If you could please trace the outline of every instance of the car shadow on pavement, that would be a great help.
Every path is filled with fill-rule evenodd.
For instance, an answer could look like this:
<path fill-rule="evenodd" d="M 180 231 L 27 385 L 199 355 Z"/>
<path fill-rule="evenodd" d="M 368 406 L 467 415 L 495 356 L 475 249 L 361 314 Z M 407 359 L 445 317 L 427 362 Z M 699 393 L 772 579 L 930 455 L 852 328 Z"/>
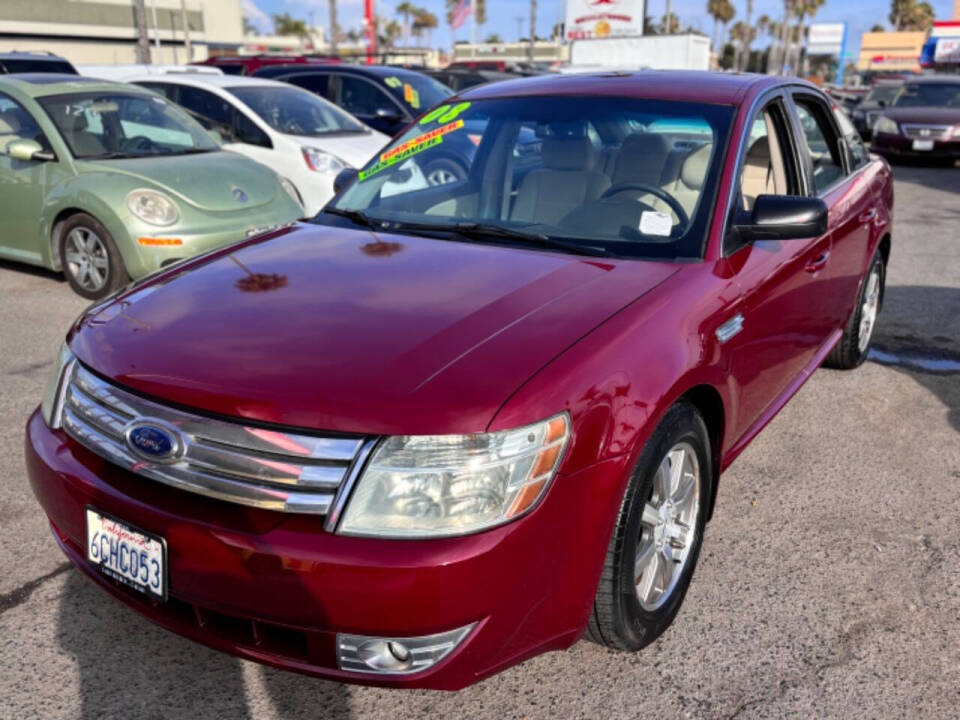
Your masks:
<path fill-rule="evenodd" d="M 4 259 L 0 259 L 0 270 L 8 270 L 37 276 L 65 283 L 66 279 L 62 273 L 53 271 L 43 267 Z"/>
<path fill-rule="evenodd" d="M 895 368 L 905 373 L 936 395 L 946 407 L 950 425 L 960 434 L 960 288 L 921 286 L 888 286 L 885 290 L 883 306 L 875 333 L 869 360 Z"/>
<path fill-rule="evenodd" d="M 252 720 L 256 718 L 319 718 L 343 720 L 349 717 L 349 687 L 268 668 L 258 668 L 268 699 L 256 698 L 257 688 L 246 687 L 252 673 L 245 673 L 243 661 L 205 647 L 161 629 L 109 597 L 74 569 L 66 580 L 60 604 L 58 638 L 63 651 L 74 658 L 79 676 L 80 720 L 98 720 L 117 717 L 153 720 Z"/>
<path fill-rule="evenodd" d="M 901 160 L 892 165 L 893 177 L 897 183 L 906 183 L 942 192 L 960 193 L 960 169 L 954 167 L 934 166 L 930 162 Z M 955 208 L 943 207 L 944 212 L 949 215 L 955 215 L 960 214 L 960 209 Z M 953 216 L 948 220 L 955 220 Z"/>

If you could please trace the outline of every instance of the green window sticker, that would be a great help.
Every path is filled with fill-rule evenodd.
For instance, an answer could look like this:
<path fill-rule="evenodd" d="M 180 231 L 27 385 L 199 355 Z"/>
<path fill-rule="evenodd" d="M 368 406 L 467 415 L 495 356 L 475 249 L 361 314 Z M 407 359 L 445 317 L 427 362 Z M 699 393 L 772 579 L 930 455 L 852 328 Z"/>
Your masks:
<path fill-rule="evenodd" d="M 420 121 L 421 126 L 429 123 L 435 121 L 441 123 L 448 123 L 454 120 L 471 106 L 471 102 L 461 102 L 454 106 L 447 104 L 439 106 L 425 115 Z"/>
<path fill-rule="evenodd" d="M 393 88 L 397 88 L 401 87 L 402 83 L 399 78 L 394 76 L 390 76 L 385 79 L 385 84 L 389 87 Z"/>

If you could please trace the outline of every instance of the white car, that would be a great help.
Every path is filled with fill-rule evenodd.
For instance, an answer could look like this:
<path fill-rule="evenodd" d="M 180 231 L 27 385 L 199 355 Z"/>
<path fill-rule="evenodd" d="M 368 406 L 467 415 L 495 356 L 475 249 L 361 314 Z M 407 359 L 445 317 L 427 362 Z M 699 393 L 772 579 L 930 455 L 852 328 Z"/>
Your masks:
<path fill-rule="evenodd" d="M 172 74 L 168 75 L 143 75 L 127 78 L 132 82 L 160 93 L 183 108 L 208 129 L 218 132 L 223 140 L 223 148 L 245 155 L 269 167 L 292 185 L 301 199 L 305 217 L 315 216 L 334 194 L 333 180 L 342 169 L 362 167 L 389 139 L 386 135 L 372 130 L 348 113 L 312 93 L 285 83 L 259 78 L 225 75 Z"/>

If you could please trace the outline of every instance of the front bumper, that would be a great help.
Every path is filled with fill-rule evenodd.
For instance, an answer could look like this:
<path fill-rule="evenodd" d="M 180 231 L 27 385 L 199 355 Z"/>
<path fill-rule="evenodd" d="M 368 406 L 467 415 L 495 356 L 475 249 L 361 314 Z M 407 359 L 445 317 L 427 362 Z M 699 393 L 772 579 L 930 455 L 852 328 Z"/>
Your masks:
<path fill-rule="evenodd" d="M 385 540 L 345 537 L 324 532 L 317 517 L 259 510 L 202 497 L 158 484 L 113 466 L 57 430 L 50 430 L 36 412 L 27 424 L 26 459 L 32 489 L 50 520 L 57 541 L 74 564 L 109 593 L 158 624 L 211 647 L 274 666 L 336 680 L 390 686 L 458 689 L 538 653 L 568 647 L 580 637 L 589 613 L 626 475 L 626 458 L 608 460 L 572 475 L 558 476 L 539 507 L 514 523 L 470 536 L 430 540 Z M 84 508 L 88 505 L 167 539 L 169 601 L 156 602 L 104 576 L 84 560 Z M 444 660 L 422 672 L 398 676 L 343 671 L 336 666 L 336 632 L 383 636 L 417 636 L 450 630 L 476 623 L 470 635 Z"/>
<path fill-rule="evenodd" d="M 960 158 L 960 140 L 935 140 L 931 150 L 913 150 L 913 139 L 900 135 L 892 135 L 884 133 L 878 133 L 872 138 L 871 151 L 889 157 L 930 158 L 934 159 L 955 158 Z"/>

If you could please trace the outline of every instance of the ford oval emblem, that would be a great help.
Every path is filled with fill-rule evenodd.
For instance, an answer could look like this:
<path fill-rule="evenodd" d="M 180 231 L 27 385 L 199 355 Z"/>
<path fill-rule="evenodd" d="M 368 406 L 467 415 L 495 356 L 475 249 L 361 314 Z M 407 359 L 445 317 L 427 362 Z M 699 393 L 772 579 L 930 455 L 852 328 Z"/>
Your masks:
<path fill-rule="evenodd" d="M 139 421 L 129 425 L 125 433 L 126 444 L 133 453 L 142 459 L 152 462 L 166 463 L 175 461 L 181 455 L 182 445 L 179 434 L 176 429 L 154 421 Z"/>
<path fill-rule="evenodd" d="M 241 203 L 246 203 L 248 200 L 248 196 L 242 189 L 234 187 L 232 192 L 236 200 Z"/>

